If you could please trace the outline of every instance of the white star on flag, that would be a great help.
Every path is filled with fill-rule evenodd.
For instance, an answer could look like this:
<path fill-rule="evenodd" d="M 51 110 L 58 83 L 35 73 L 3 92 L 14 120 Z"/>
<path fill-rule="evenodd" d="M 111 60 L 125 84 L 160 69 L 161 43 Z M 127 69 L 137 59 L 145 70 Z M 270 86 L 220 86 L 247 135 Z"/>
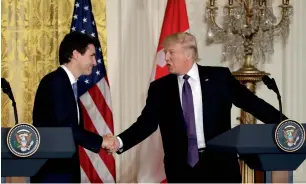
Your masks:
<path fill-rule="evenodd" d="M 85 6 L 84 9 L 86 11 L 90 10 L 89 9 L 89 6 Z"/>
<path fill-rule="evenodd" d="M 87 78 L 84 82 L 87 84 L 89 84 L 89 80 Z"/>
<path fill-rule="evenodd" d="M 84 23 L 87 22 L 87 18 L 83 18 L 83 21 Z"/>
<path fill-rule="evenodd" d="M 100 75 L 100 71 L 98 69 L 96 72 L 97 75 Z"/>
<path fill-rule="evenodd" d="M 80 4 L 77 2 L 75 5 L 76 8 L 78 8 Z"/>

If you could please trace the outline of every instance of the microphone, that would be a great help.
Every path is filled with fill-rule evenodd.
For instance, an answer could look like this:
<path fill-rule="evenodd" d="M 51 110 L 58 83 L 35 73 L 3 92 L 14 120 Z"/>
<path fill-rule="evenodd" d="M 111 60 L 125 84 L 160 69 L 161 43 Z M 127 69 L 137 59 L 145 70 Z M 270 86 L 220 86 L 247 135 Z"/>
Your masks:
<path fill-rule="evenodd" d="M 273 90 L 276 94 L 278 99 L 280 112 L 280 123 L 282 120 L 282 105 L 281 96 L 278 89 L 277 85 L 273 77 L 272 79 L 268 76 L 266 75 L 262 77 L 262 80 L 264 84 L 269 88 L 267 89 Z"/>
<path fill-rule="evenodd" d="M 8 95 L 8 96 L 12 101 L 12 105 L 14 109 L 15 124 L 18 124 L 18 117 L 17 113 L 16 102 L 15 102 L 13 94 L 9 83 L 5 78 L 1 78 L 1 87 L 3 92 Z"/>

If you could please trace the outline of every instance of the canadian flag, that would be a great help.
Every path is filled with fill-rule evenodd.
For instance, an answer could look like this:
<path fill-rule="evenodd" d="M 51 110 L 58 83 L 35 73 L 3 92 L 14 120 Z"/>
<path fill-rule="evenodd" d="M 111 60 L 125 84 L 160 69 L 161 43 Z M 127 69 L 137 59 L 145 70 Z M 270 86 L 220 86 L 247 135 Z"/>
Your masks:
<path fill-rule="evenodd" d="M 151 81 L 156 80 L 168 74 L 168 71 L 165 60 L 165 55 L 163 51 L 162 42 L 168 35 L 179 32 L 185 32 L 189 30 L 189 25 L 187 12 L 185 0 L 168 0 L 165 12 L 163 23 L 156 55 L 154 67 L 152 74 Z M 139 145 L 140 153 L 139 161 L 138 182 L 142 183 L 143 182 L 162 183 L 167 182 L 164 169 L 164 165 L 163 161 L 164 155 L 159 127 L 152 135 L 145 140 Z"/>

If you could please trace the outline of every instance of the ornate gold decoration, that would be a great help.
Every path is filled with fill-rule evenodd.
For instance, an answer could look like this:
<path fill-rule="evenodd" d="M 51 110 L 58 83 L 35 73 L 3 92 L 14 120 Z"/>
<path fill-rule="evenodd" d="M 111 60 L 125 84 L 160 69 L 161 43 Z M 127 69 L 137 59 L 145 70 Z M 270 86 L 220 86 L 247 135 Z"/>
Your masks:
<path fill-rule="evenodd" d="M 267 5 L 267 0 L 228 0 L 228 4 L 224 8 L 224 14 L 223 25 L 222 29 L 215 21 L 216 13 L 217 8 L 215 4 L 215 0 L 209 0 L 206 10 L 206 18 L 208 26 L 208 34 L 207 39 L 208 43 L 224 43 L 224 48 L 223 53 L 224 61 L 239 62 L 240 64 L 245 62 L 245 55 L 251 55 L 251 65 L 255 65 L 259 62 L 265 62 L 274 51 L 273 44 L 274 38 L 275 36 L 280 37 L 285 41 L 289 34 L 290 19 L 292 12 L 292 7 L 289 3 L 289 0 L 283 0 L 283 2 L 280 6 L 282 10 L 282 16 L 280 22 L 276 23 L 276 18 L 273 13 L 273 9 Z"/>
<path fill-rule="evenodd" d="M 58 48 L 61 41 L 65 34 L 69 32 L 73 13 L 75 0 L 6 0 L 1 2 L 2 9 L 1 24 L 1 64 L 2 76 L 10 82 L 17 106 L 19 122 L 32 123 L 32 114 L 33 106 L 36 90 L 41 79 L 45 75 L 55 69 L 59 66 L 58 59 Z M 92 0 L 93 11 L 96 24 L 103 53 L 104 59 L 107 60 L 106 54 L 107 50 L 106 25 L 106 0 Z M 1 117 L 2 127 L 12 127 L 14 124 L 14 114 L 10 99 L 5 94 L 1 93 L 1 106 L 2 112 Z"/>
<path fill-rule="evenodd" d="M 208 43 L 224 43 L 224 48 L 223 53 L 224 61 L 230 61 L 233 65 L 237 62 L 242 66 L 232 74 L 245 85 L 248 89 L 254 93 L 256 93 L 256 83 L 261 81 L 262 77 L 269 74 L 256 68 L 257 62 L 265 62 L 267 59 L 274 51 L 273 44 L 273 36 L 280 36 L 285 42 L 289 34 L 290 17 L 292 12 L 292 7 L 289 3 L 289 0 L 283 0 L 280 6 L 282 15 L 280 22 L 276 24 L 276 18 L 271 7 L 267 7 L 267 0 L 228 0 L 228 5 L 225 6 L 224 11 L 225 16 L 224 18 L 223 29 L 215 21 L 217 7 L 216 6 L 215 0 L 210 0 L 207 2 L 206 13 L 206 18 L 208 25 L 208 30 L 207 39 Z M 255 178 L 255 172 L 251 169 L 242 161 L 241 163 L 242 181 L 244 183 L 253 183 L 262 179 L 260 179 Z M 255 124 L 256 120 L 252 115 L 242 110 L 241 113 L 240 124 Z"/>

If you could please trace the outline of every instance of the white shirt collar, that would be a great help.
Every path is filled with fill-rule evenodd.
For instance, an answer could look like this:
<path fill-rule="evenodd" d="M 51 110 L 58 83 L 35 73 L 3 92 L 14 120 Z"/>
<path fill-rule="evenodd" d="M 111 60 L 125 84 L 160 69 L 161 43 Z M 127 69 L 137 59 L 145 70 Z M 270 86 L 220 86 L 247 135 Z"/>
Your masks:
<path fill-rule="evenodd" d="M 62 65 L 60 66 L 64 69 L 68 76 L 70 81 L 71 85 L 75 83 L 76 81 L 77 83 L 77 81 L 70 70 L 64 65 Z"/>
<path fill-rule="evenodd" d="M 189 74 L 190 78 L 191 78 L 195 80 L 198 80 L 199 78 L 199 74 L 198 67 L 196 63 L 194 63 L 192 67 L 187 73 L 188 76 Z M 183 76 L 185 75 L 180 75 L 178 76 L 179 80 L 183 80 Z"/>

